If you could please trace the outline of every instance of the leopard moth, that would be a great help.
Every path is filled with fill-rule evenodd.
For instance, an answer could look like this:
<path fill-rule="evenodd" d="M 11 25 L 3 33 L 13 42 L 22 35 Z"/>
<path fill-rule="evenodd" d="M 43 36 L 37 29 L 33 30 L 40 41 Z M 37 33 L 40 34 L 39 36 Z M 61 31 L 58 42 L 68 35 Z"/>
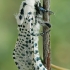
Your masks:
<path fill-rule="evenodd" d="M 37 4 L 41 3 L 40 2 L 39 0 L 24 0 L 26 1 L 22 1 L 19 11 L 19 12 L 16 16 L 17 23 L 18 27 L 18 36 L 15 47 L 13 51 L 13 57 L 14 61 L 18 68 L 18 70 L 47 70 L 43 64 L 42 64 L 39 53 L 38 46 L 38 38 L 40 27 L 40 25 L 45 26 L 50 26 L 49 23 L 48 24 L 46 20 L 45 22 L 42 18 L 42 15 L 39 13 L 37 13 L 37 9 L 39 8 L 36 8 Z"/>

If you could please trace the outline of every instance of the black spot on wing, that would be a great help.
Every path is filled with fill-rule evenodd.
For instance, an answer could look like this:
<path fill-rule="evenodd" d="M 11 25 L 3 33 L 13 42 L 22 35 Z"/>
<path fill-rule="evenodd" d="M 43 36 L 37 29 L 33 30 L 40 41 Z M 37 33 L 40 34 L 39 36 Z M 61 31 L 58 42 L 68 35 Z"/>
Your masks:
<path fill-rule="evenodd" d="M 36 48 L 37 44 L 37 43 L 34 44 Z"/>
<path fill-rule="evenodd" d="M 30 33 L 30 31 L 27 32 Z"/>
<path fill-rule="evenodd" d="M 35 67 L 32 69 L 35 70 Z"/>
<path fill-rule="evenodd" d="M 21 31 L 21 27 L 19 30 Z"/>
<path fill-rule="evenodd" d="M 30 19 L 28 19 L 28 22 L 30 22 Z"/>
<path fill-rule="evenodd" d="M 25 25 L 23 25 L 23 28 L 25 28 Z"/>
<path fill-rule="evenodd" d="M 28 4 L 24 3 L 23 3 L 23 7 L 26 7 L 24 6 Z"/>
<path fill-rule="evenodd" d="M 24 56 L 26 55 L 22 53 L 21 55 Z"/>
<path fill-rule="evenodd" d="M 21 40 L 24 41 L 24 39 Z"/>
<path fill-rule="evenodd" d="M 16 59 L 14 56 L 13 59 Z"/>
<path fill-rule="evenodd" d="M 31 65 L 30 61 L 29 63 L 28 61 L 28 65 Z"/>
<path fill-rule="evenodd" d="M 28 54 L 28 51 L 25 52 Z"/>
<path fill-rule="evenodd" d="M 39 64 L 40 67 L 42 67 L 42 64 Z"/>
<path fill-rule="evenodd" d="M 29 15 L 33 14 L 31 13 L 33 12 L 28 12 Z"/>
<path fill-rule="evenodd" d="M 12 54 L 15 55 L 15 53 Z"/>
<path fill-rule="evenodd" d="M 32 45 L 34 43 L 32 40 Z M 34 46 L 33 45 L 33 47 L 34 47 Z"/>
<path fill-rule="evenodd" d="M 20 69 L 20 66 L 18 66 L 18 69 Z"/>
<path fill-rule="evenodd" d="M 36 61 L 33 57 L 33 61 L 36 62 Z"/>
<path fill-rule="evenodd" d="M 27 36 L 30 36 L 28 33 Z"/>
<path fill-rule="evenodd" d="M 26 39 L 28 40 L 27 36 Z"/>
<path fill-rule="evenodd" d="M 30 19 L 33 20 L 33 18 Z"/>
<path fill-rule="evenodd" d="M 27 20 L 28 20 L 27 16 L 26 19 Z"/>
<path fill-rule="evenodd" d="M 30 51 L 30 54 L 34 53 L 32 52 L 34 51 Z"/>
<path fill-rule="evenodd" d="M 28 47 L 27 43 L 26 46 L 27 47 Z"/>
<path fill-rule="evenodd" d="M 34 46 L 31 47 L 34 48 Z"/>
<path fill-rule="evenodd" d="M 45 70 L 45 68 L 42 69 Z"/>
<path fill-rule="evenodd" d="M 24 13 L 24 9 L 22 8 L 20 12 L 21 15 L 25 14 Z"/>
<path fill-rule="evenodd" d="M 26 37 L 26 35 L 22 35 L 25 37 Z"/>
<path fill-rule="evenodd" d="M 39 70 L 39 66 L 37 66 L 37 69 Z"/>
<path fill-rule="evenodd" d="M 23 28 L 22 31 L 24 30 Z"/>
<path fill-rule="evenodd" d="M 22 27 L 22 25 L 18 25 L 18 27 Z"/>
<path fill-rule="evenodd" d="M 37 54 L 38 52 L 38 50 L 34 50 L 36 51 L 33 53 Z"/>
<path fill-rule="evenodd" d="M 24 46 L 25 46 L 25 44 L 21 44 Z"/>
<path fill-rule="evenodd" d="M 24 58 L 20 56 L 19 58 L 23 59 Z"/>
<path fill-rule="evenodd" d="M 36 61 L 39 61 L 40 59 L 40 57 L 36 57 Z"/>
<path fill-rule="evenodd" d="M 16 65 L 18 65 L 18 62 L 15 62 Z"/>
<path fill-rule="evenodd" d="M 22 36 L 22 34 L 18 34 L 18 36 Z"/>
<path fill-rule="evenodd" d="M 28 41 L 25 42 L 28 43 Z"/>
<path fill-rule="evenodd" d="M 19 40 L 17 37 L 17 42 Z"/>
<path fill-rule="evenodd" d="M 13 51 L 17 52 L 16 51 L 15 48 Z"/>
<path fill-rule="evenodd" d="M 33 40 L 34 40 L 33 36 L 32 39 Z"/>
<path fill-rule="evenodd" d="M 29 40 L 29 43 L 31 43 L 31 40 Z"/>
<path fill-rule="evenodd" d="M 33 25 L 33 23 L 30 24 Z"/>
<path fill-rule="evenodd" d="M 33 28 L 30 30 L 33 31 Z"/>
<path fill-rule="evenodd" d="M 25 49 L 23 48 L 25 47 L 21 46 L 22 49 Z"/>
<path fill-rule="evenodd" d="M 24 32 L 25 34 L 27 33 L 25 32 Z"/>
<path fill-rule="evenodd" d="M 24 30 L 27 31 L 27 29 Z"/>
<path fill-rule="evenodd" d="M 20 21 L 22 18 L 21 14 L 19 17 Z"/>

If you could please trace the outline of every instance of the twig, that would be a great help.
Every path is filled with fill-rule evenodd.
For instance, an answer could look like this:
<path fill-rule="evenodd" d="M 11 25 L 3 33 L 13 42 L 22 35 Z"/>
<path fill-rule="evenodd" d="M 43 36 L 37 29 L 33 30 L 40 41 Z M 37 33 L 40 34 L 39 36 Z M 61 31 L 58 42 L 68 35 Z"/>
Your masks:
<path fill-rule="evenodd" d="M 57 70 L 70 70 L 65 68 L 64 68 L 51 64 L 51 67 Z"/>
<path fill-rule="evenodd" d="M 50 61 L 50 36 L 49 31 L 47 34 L 46 32 L 50 29 L 48 27 L 43 27 L 43 31 L 45 34 L 43 36 L 43 54 L 44 64 L 48 70 L 51 70 Z M 43 7 L 47 10 L 49 10 L 50 0 L 43 0 Z M 46 20 L 48 23 L 49 21 L 49 15 L 50 17 L 49 13 L 44 13 L 43 16 L 44 14 L 43 19 Z"/>

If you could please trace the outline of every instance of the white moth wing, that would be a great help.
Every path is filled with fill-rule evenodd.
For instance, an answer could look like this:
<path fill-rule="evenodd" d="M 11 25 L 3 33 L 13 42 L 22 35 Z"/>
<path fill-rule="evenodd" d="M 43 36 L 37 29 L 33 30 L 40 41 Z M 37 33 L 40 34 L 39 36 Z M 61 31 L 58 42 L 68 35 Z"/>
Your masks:
<path fill-rule="evenodd" d="M 23 4 L 26 2 L 24 1 L 23 0 L 20 6 L 19 13 L 15 15 L 16 21 L 17 19 L 17 24 L 22 24 L 24 21 L 24 14 L 22 15 L 22 19 L 20 21 L 19 16 L 21 15 L 20 12 L 23 7 Z"/>

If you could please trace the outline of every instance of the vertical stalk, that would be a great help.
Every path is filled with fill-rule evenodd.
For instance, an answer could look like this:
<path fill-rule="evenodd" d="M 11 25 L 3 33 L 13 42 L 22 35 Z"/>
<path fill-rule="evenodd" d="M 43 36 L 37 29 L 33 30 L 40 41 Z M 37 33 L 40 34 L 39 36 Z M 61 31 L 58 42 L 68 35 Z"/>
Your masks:
<path fill-rule="evenodd" d="M 49 33 L 45 33 L 50 29 L 47 27 L 43 27 L 43 31 L 45 34 L 43 36 L 43 54 L 44 64 L 48 70 L 51 70 L 50 61 L 50 33 L 48 32 Z M 43 7 L 47 10 L 51 9 L 50 8 L 50 0 L 43 0 Z M 47 21 L 48 22 L 50 22 L 50 18 L 49 11 L 48 13 L 44 13 L 43 15 L 43 19 Z"/>

